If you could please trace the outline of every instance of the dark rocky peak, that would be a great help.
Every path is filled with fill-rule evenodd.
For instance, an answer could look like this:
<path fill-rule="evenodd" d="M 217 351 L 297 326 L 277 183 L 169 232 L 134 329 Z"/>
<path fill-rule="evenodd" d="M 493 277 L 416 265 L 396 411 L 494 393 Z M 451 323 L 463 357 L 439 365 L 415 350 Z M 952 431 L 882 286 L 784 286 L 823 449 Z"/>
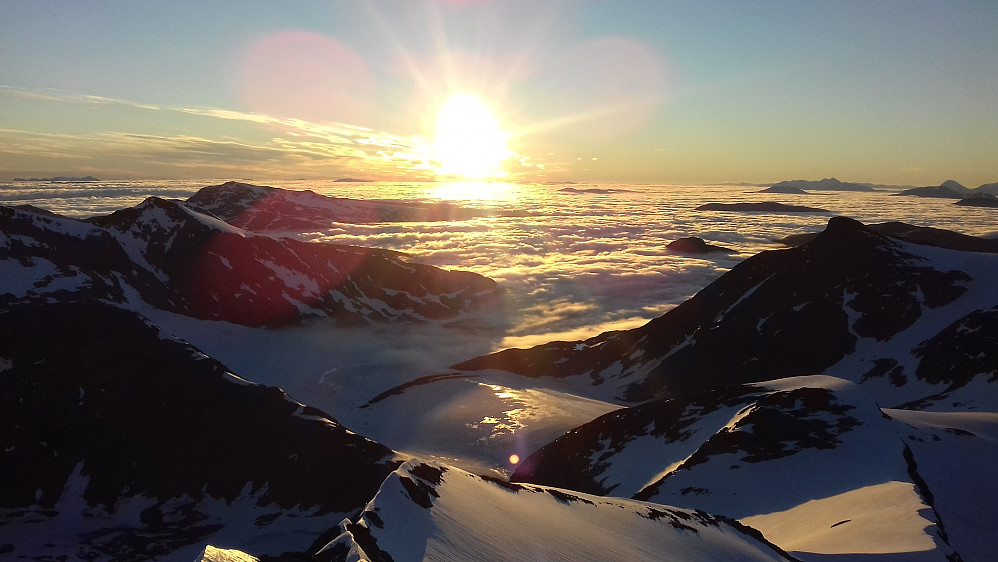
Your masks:
<path fill-rule="evenodd" d="M 823 372 L 854 351 L 859 337 L 885 342 L 920 319 L 923 309 L 944 306 L 965 292 L 969 276 L 963 272 L 934 270 L 921 256 L 909 252 L 904 244 L 848 218 L 836 217 L 809 244 L 786 250 L 768 251 L 749 258 L 673 310 L 637 329 L 602 334 L 583 342 L 554 342 L 527 350 L 511 349 L 456 365 L 456 369 L 473 370 L 496 368 L 531 376 L 589 375 L 594 385 L 606 384 L 617 391 L 607 396 L 637 403 L 658 396 L 675 396 L 726 385 Z"/>
<path fill-rule="evenodd" d="M 998 239 L 990 239 L 967 235 L 948 230 L 929 227 L 920 227 L 901 222 L 893 221 L 885 223 L 870 225 L 871 229 L 884 234 L 910 242 L 957 250 L 975 252 L 998 253 Z"/>
<path fill-rule="evenodd" d="M 265 186 L 260 186 L 234 181 L 229 181 L 219 185 L 208 186 L 201 189 L 186 200 L 191 204 L 211 212 L 224 220 L 229 221 L 237 217 L 248 208 L 280 191 L 276 188 Z"/>
<path fill-rule="evenodd" d="M 27 204 L 14 206 L 13 208 L 18 210 L 40 215 L 51 217 L 66 218 L 64 216 L 46 209 L 41 208 L 33 205 Z"/>
<path fill-rule="evenodd" d="M 76 219 L 67 217 L 30 205 L 23 205 L 15 207 L 0 206 L 0 231 L 7 234 L 17 234 L 45 236 L 49 234 L 59 234 L 83 237 L 100 235 L 101 230 Z"/>
<path fill-rule="evenodd" d="M 138 235 L 143 239 L 162 238 L 172 237 L 177 230 L 184 228 L 193 229 L 203 232 L 222 230 L 233 232 L 238 231 L 211 213 L 178 200 L 165 199 L 153 196 L 146 199 L 136 206 L 116 211 L 106 216 L 89 218 L 87 222 L 106 228 Z"/>
<path fill-rule="evenodd" d="M 998 239 L 993 239 L 977 237 L 942 229 L 918 226 L 896 221 L 869 225 L 869 229 L 882 234 L 908 242 L 957 250 L 976 252 L 998 253 Z M 803 233 L 789 235 L 776 241 L 789 246 L 800 246 L 813 240 L 820 233 Z"/>

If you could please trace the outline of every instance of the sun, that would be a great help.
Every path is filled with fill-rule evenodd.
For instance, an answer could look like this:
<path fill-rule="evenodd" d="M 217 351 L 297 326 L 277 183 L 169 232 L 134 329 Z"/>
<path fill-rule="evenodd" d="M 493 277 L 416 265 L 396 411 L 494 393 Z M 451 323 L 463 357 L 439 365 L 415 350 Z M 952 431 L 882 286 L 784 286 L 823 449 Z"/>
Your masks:
<path fill-rule="evenodd" d="M 506 146 L 507 137 L 494 113 L 476 96 L 465 93 L 458 93 L 450 97 L 441 107 L 437 116 L 435 137 L 432 149 L 434 160 L 439 163 L 436 171 L 437 175 L 454 175 L 469 179 L 481 179 L 506 176 L 501 165 L 512 153 Z"/>

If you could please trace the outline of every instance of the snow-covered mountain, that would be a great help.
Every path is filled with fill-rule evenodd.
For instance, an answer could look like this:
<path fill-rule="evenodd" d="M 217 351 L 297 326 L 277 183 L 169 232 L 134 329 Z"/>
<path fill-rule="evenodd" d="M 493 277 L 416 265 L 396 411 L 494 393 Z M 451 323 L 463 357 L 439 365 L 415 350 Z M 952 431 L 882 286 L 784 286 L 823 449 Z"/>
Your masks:
<path fill-rule="evenodd" d="M 913 243 L 881 234 L 851 219 L 836 217 L 809 244 L 784 250 L 762 252 L 742 262 L 686 302 L 638 329 L 603 334 L 580 342 L 554 342 L 529 349 L 509 349 L 455 365 L 456 370 L 498 369 L 527 376 L 564 378 L 598 397 L 636 403 L 658 398 L 680 396 L 733 383 L 743 383 L 814 374 L 830 374 L 861 385 L 886 407 L 921 401 L 923 409 L 937 403 L 959 401 L 966 408 L 995 408 L 994 393 L 979 394 L 973 385 L 997 371 L 998 356 L 988 351 L 998 335 L 998 254 L 970 252 Z"/>
<path fill-rule="evenodd" d="M 187 343 L 170 337 L 135 313 L 92 301 L 22 305 L 0 313 L 0 414 L 0 545 L 5 557 L 136 560 L 195 555 L 205 542 L 239 545 L 262 555 L 308 550 L 341 520 L 362 508 L 397 464 L 390 449 L 347 430 L 328 414 L 292 400 L 279 389 L 247 382 Z"/>
<path fill-rule="evenodd" d="M 330 223 L 425 222 L 451 220 L 464 220 L 484 215 L 484 211 L 462 207 L 445 201 L 433 204 L 384 200 L 361 200 L 323 196 L 309 190 L 297 191 L 230 181 L 223 184 L 205 187 L 189 198 L 187 202 L 216 216 L 237 227 L 256 232 L 297 232 L 328 228 Z"/>
<path fill-rule="evenodd" d="M 422 321 L 455 321 L 465 318 L 472 310 L 485 308 L 502 296 L 494 281 L 470 272 L 450 271 L 411 262 L 398 252 L 324 243 L 310 243 L 252 233 L 229 224 L 188 203 L 151 197 L 137 206 L 83 222 L 27 208 L 0 208 L 0 269 L 7 280 L 0 303 L 44 302 L 50 299 L 103 299 L 120 303 L 141 301 L 162 309 L 200 318 L 224 320 L 242 324 L 276 326 L 312 317 L 330 317 L 342 322 L 397 320 Z"/>
<path fill-rule="evenodd" d="M 998 426 L 998 415 L 942 415 L 906 410 L 882 410 L 860 386 L 834 377 L 810 376 L 731 386 L 699 392 L 683 398 L 655 401 L 608 414 L 567 434 L 525 459 L 510 480 L 525 481 L 726 514 L 752 526 L 782 547 L 804 558 L 806 552 L 823 554 L 912 552 L 912 559 L 941 560 L 957 551 L 968 560 L 985 559 L 998 545 L 993 537 L 977 535 L 982 521 L 994 521 L 998 513 L 991 500 L 998 488 L 986 474 L 998 459 L 998 447 L 991 438 Z M 943 465 L 959 466 L 961 482 L 944 475 Z"/>
<path fill-rule="evenodd" d="M 713 516 L 698 510 L 677 509 L 633 500 L 600 497 L 557 488 L 518 484 L 480 476 L 450 467 L 409 461 L 389 476 L 356 522 L 344 521 L 341 534 L 318 553 L 333 560 L 481 560 L 485 561 L 570 560 L 653 560 L 657 559 L 737 561 L 794 559 L 754 531 L 729 518 Z"/>
<path fill-rule="evenodd" d="M 998 519 L 992 500 L 998 491 L 987 471 L 998 462 L 998 357 L 994 352 L 998 339 L 998 255 L 978 240 L 896 224 L 879 225 L 876 230 L 849 219 L 833 218 L 825 230 L 800 247 L 754 255 L 678 307 L 639 329 L 604 334 L 581 342 L 556 342 L 525 350 L 511 349 L 456 365 L 466 371 L 497 369 L 574 385 L 580 393 L 636 403 L 574 429 L 520 462 L 511 480 L 700 509 L 740 519 L 799 558 L 905 553 L 903 560 L 987 559 L 998 547 L 992 522 Z"/>
<path fill-rule="evenodd" d="M 322 411 L 295 400 L 275 386 L 255 385 L 201 350 L 249 339 L 279 372 L 284 360 L 268 344 L 306 335 L 306 330 L 269 330 L 313 317 L 332 317 L 321 337 L 347 337 L 352 322 L 404 320 L 407 326 L 453 323 L 488 311 L 502 291 L 488 278 L 413 264 L 396 252 L 292 240 L 276 234 L 327 220 L 367 220 L 352 202 L 233 183 L 207 188 L 187 202 L 154 198 L 110 215 L 80 222 L 33 208 L 0 208 L 0 513 L 0 556 L 116 560 L 250 560 L 252 556 L 323 560 L 457 560 L 612 559 L 747 560 L 984 560 L 998 550 L 998 487 L 991 474 L 998 463 L 998 255 L 990 241 L 896 223 L 868 227 L 848 218 L 832 218 L 823 232 L 747 259 L 686 302 L 640 328 L 526 349 L 511 349 L 463 361 L 448 372 L 380 378 L 358 371 L 330 386 L 322 381 L 336 361 L 315 361 L 321 396 L 362 393 Z M 470 426 L 505 424 L 505 434 L 483 432 L 482 439 L 509 444 L 518 457 L 475 474 L 454 466 L 459 450 L 397 451 L 347 430 L 334 416 L 358 430 L 377 428 L 386 444 L 395 425 L 467 434 Z M 572 423 L 520 432 L 520 422 L 545 416 Z M 457 415 L 453 408 L 477 412 L 476 395 L 506 417 Z M 173 336 L 184 329 L 201 337 L 198 348 Z M 314 379 L 293 381 L 295 392 L 317 388 Z M 258 372 L 269 384 L 283 385 L 281 375 Z M 572 412 L 534 411 L 541 403 Z M 392 202 L 370 202 L 381 214 Z"/>

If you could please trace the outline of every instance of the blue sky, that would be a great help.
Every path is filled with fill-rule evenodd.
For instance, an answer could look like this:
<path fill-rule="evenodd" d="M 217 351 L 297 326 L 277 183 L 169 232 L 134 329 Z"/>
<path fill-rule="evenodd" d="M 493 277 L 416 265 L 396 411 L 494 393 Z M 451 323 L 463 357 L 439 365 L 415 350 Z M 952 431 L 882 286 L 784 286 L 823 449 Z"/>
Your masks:
<path fill-rule="evenodd" d="M 998 7 L 993 0 L 936 2 L 904 1 L 609 2 L 488 0 L 285 2 L 94 2 L 5 0 L 0 7 L 0 180 L 23 175 L 85 173 L 107 177 L 333 177 L 362 175 L 378 179 L 433 178 L 433 154 L 427 152 L 437 111 L 452 93 L 472 93 L 490 107 L 509 136 L 510 158 L 503 164 L 513 179 L 657 183 L 758 181 L 835 176 L 843 180 L 926 185 L 952 178 L 971 187 L 998 180 Z"/>

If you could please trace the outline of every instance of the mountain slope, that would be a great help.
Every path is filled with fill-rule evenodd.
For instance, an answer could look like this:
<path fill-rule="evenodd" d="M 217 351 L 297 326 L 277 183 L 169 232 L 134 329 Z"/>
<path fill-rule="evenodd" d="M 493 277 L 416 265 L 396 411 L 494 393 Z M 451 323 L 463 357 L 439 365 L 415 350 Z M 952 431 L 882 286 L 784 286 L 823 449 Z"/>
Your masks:
<path fill-rule="evenodd" d="M 153 197 L 136 206 L 85 222 L 23 210 L 0 207 L 0 270 L 17 282 L 4 287 L 0 305 L 61 299 L 107 299 L 121 304 L 137 298 L 159 308 L 200 318 L 223 320 L 249 325 L 279 326 L 311 317 L 330 317 L 343 322 L 400 320 L 417 321 L 454 321 L 493 304 L 501 293 L 493 281 L 470 272 L 448 271 L 406 261 L 400 254 L 383 250 L 298 241 L 253 234 L 230 225 L 187 204 Z"/>
<path fill-rule="evenodd" d="M 981 519 L 958 506 L 971 499 L 953 480 L 931 473 L 931 485 L 920 472 L 940 460 L 915 445 L 942 439 L 932 431 L 917 429 L 884 413 L 859 385 L 830 377 L 814 376 L 778 380 L 700 392 L 691 397 L 651 402 L 608 414 L 570 432 L 524 459 L 511 479 L 704 510 L 737 518 L 763 532 L 769 539 L 806 560 L 812 554 L 919 552 L 921 559 L 942 559 L 961 549 L 949 542 L 955 528 L 967 550 L 994 548 L 993 541 L 964 518 Z M 985 459 L 992 460 L 994 447 L 977 440 L 973 449 L 966 434 L 963 454 L 947 461 L 985 467 L 970 450 L 986 452 Z"/>
<path fill-rule="evenodd" d="M 444 202 L 434 204 L 361 200 L 322 196 L 311 191 L 297 191 L 230 181 L 220 185 L 205 187 L 189 198 L 188 202 L 221 218 L 232 225 L 255 232 L 299 232 L 328 228 L 331 223 L 339 222 L 363 224 L 385 222 L 425 222 L 449 220 L 465 220 L 483 215 L 481 211 L 465 208 Z"/>
<path fill-rule="evenodd" d="M 222 365 L 181 340 L 171 339 L 136 314 L 97 301 L 23 306 L 0 313 L 0 470 L 5 481 L 0 493 L 0 545 L 19 556 L 57 556 L 68 551 L 78 558 L 144 559 L 165 554 L 213 537 L 273 554 L 295 549 L 304 551 L 329 528 L 364 505 L 395 466 L 392 450 L 346 430 L 331 416 L 290 399 L 280 389 L 253 384 L 232 374 Z"/>
<path fill-rule="evenodd" d="M 977 377 L 996 373 L 993 354 L 967 356 L 946 346 L 958 344 L 969 348 L 994 338 L 997 328 L 993 321 L 998 299 L 992 288 L 998 284 L 998 256 L 920 245 L 880 234 L 851 219 L 836 217 L 809 243 L 792 249 L 763 252 L 746 260 L 675 309 L 635 330 L 605 333 L 581 342 L 554 342 L 529 349 L 510 349 L 454 365 L 459 370 L 499 369 L 527 376 L 568 378 L 585 394 L 637 403 L 658 397 L 676 396 L 728 385 L 825 372 L 863 385 L 887 406 L 925 399 L 938 402 L 944 395 L 984 407 L 994 402 L 986 396 L 960 396 L 960 390 Z M 932 366 L 947 362 L 952 365 L 943 371 Z"/>
<path fill-rule="evenodd" d="M 552 488 L 508 483 L 476 476 L 458 469 L 409 461 L 390 475 L 356 522 L 345 521 L 341 526 L 342 534 L 318 553 L 321 560 L 477 560 L 659 560 L 664 555 L 676 560 L 792 560 L 753 531 L 735 522 L 699 511 L 676 509 L 631 500 L 603 498 Z"/>

